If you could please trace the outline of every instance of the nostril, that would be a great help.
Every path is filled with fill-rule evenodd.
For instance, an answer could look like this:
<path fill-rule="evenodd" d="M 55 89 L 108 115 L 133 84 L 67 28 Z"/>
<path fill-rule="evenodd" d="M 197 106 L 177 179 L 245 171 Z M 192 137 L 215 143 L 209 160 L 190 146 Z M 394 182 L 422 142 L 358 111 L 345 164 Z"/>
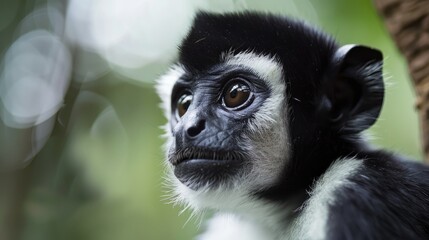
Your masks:
<path fill-rule="evenodd" d="M 194 137 L 201 133 L 205 128 L 205 120 L 201 120 L 197 122 L 197 124 L 192 126 L 187 129 L 187 132 L 188 136 L 193 137 Z"/>

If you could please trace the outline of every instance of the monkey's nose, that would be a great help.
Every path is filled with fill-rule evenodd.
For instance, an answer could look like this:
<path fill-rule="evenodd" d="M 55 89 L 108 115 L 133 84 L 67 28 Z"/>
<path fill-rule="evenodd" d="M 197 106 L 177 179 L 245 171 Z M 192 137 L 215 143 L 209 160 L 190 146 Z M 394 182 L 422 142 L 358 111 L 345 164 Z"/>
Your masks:
<path fill-rule="evenodd" d="M 193 137 L 195 137 L 202 132 L 205 128 L 206 123 L 205 119 L 200 119 L 196 121 L 197 122 L 193 124 L 188 127 L 186 131 L 187 135 L 192 138 Z"/>

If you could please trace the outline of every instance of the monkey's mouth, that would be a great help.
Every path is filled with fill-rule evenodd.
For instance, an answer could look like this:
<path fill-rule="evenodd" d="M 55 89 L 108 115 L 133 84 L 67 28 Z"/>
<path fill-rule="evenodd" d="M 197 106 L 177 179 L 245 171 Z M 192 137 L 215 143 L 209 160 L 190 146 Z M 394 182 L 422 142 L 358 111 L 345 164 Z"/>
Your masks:
<path fill-rule="evenodd" d="M 187 148 L 182 150 L 177 151 L 169 156 L 169 160 L 174 167 L 174 174 L 182 183 L 195 190 L 203 186 L 214 187 L 223 182 L 227 181 L 228 178 L 236 175 L 244 167 L 245 154 L 239 151 L 217 151 L 195 148 Z"/>
<path fill-rule="evenodd" d="M 197 148 L 184 148 L 174 153 L 169 156 L 170 162 L 175 166 L 185 162 L 200 161 L 209 161 L 220 162 L 225 161 L 225 162 L 229 161 L 240 162 L 245 158 L 243 153 L 239 151 L 217 151 L 205 149 Z"/>

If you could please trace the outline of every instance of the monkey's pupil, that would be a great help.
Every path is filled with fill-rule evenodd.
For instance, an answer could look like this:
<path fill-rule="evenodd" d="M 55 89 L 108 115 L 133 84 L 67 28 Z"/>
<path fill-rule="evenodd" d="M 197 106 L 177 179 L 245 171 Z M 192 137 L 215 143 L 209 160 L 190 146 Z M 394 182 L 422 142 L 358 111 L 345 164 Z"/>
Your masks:
<path fill-rule="evenodd" d="M 187 111 L 188 107 L 189 109 L 190 102 L 188 101 L 183 103 L 182 104 L 183 111 Z"/>
<path fill-rule="evenodd" d="M 236 97 L 238 93 L 236 92 L 238 92 L 237 89 L 237 88 L 233 89 L 232 90 L 230 93 L 230 97 L 232 98 L 235 98 Z"/>

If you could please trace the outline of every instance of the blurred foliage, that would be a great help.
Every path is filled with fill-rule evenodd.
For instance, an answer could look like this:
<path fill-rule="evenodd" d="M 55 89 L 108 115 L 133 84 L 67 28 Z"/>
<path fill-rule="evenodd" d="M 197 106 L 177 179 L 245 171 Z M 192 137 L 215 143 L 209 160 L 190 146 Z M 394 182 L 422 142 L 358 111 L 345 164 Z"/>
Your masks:
<path fill-rule="evenodd" d="M 48 240 L 52 239 L 107 240 L 122 239 L 126 240 L 141 239 L 190 239 L 198 233 L 194 220 L 184 225 L 189 216 L 187 212 L 179 216 L 180 208 L 168 204 L 165 195 L 167 191 L 163 184 L 164 175 L 161 131 L 160 127 L 165 121 L 158 106 L 159 101 L 154 91 L 154 80 L 168 68 L 168 61 L 152 61 L 127 73 L 127 68 L 118 68 L 103 60 L 101 56 L 71 43 L 69 47 L 73 57 L 73 72 L 63 106 L 54 118 L 55 125 L 48 141 L 27 167 L 19 170 L 0 172 L 0 239 Z M 369 0 L 355 0 L 297 1 L 277 0 L 261 1 L 255 0 L 223 1 L 206 1 L 205 8 L 220 11 L 251 9 L 287 14 L 306 19 L 335 36 L 342 43 L 360 43 L 381 49 L 385 55 L 385 66 L 388 85 L 384 108 L 380 119 L 370 132 L 374 137 L 373 143 L 420 158 L 417 118 L 413 108 L 413 97 L 404 62 L 396 50 Z M 66 13 L 67 6 L 66 1 L 1 0 L 0 5 L 0 58 L 4 58 L 7 50 L 20 35 L 21 20 L 39 6 L 49 4 Z M 14 144 L 7 148 L 18 152 L 24 151 L 21 144 L 12 139 L 17 130 L 0 125 L 1 145 L 6 146 L 10 139 Z M 94 79 L 88 82 L 81 79 L 108 65 L 112 70 L 96 72 Z M 167 11 L 157 17 L 162 18 L 168 15 Z M 174 59 L 174 53 L 170 54 L 170 60 Z M 28 137 L 24 131 L 23 138 Z"/>

